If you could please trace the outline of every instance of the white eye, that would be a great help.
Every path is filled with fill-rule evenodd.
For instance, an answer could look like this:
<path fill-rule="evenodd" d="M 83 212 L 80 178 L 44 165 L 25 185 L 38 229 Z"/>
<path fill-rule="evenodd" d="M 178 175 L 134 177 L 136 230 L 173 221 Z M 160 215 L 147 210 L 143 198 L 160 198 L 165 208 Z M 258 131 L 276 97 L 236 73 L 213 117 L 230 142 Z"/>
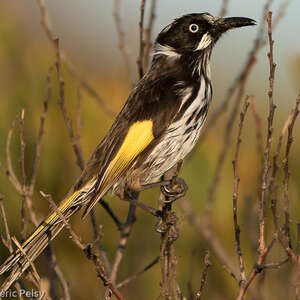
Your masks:
<path fill-rule="evenodd" d="M 199 26 L 196 24 L 190 24 L 189 29 L 190 32 L 195 33 L 199 30 Z"/>

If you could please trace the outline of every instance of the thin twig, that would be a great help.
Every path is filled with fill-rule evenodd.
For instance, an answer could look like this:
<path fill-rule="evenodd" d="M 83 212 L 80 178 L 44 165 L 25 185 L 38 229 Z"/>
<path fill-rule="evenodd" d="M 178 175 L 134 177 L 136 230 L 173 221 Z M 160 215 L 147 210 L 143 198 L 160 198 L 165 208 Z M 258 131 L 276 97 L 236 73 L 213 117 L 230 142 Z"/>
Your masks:
<path fill-rule="evenodd" d="M 242 281 L 240 287 L 238 295 L 236 299 L 239 300 L 243 300 L 249 287 L 252 283 L 255 278 L 265 267 L 264 262 L 268 254 L 272 248 L 275 243 L 276 239 L 276 234 L 273 238 L 270 244 L 266 247 L 265 234 L 265 205 L 266 192 L 268 185 L 268 181 L 270 169 L 270 165 L 269 160 L 273 134 L 273 124 L 274 114 L 276 106 L 274 105 L 273 96 L 274 84 L 275 68 L 276 66 L 273 60 L 273 45 L 274 41 L 272 39 L 272 12 L 269 11 L 267 15 L 268 31 L 269 43 L 270 49 L 268 54 L 270 70 L 269 81 L 269 89 L 268 93 L 269 103 L 269 110 L 267 132 L 267 137 L 262 164 L 261 178 L 258 203 L 259 205 L 259 243 L 257 251 L 259 255 L 255 264 L 252 270 L 246 280 Z"/>
<path fill-rule="evenodd" d="M 82 167 L 84 167 L 84 160 L 83 155 L 81 138 L 82 136 L 83 123 L 82 118 L 82 97 L 80 88 L 78 87 L 77 93 L 78 97 L 77 97 L 78 99 L 76 107 L 76 132 L 75 136 L 76 144 L 78 149 L 79 155 L 81 159 L 82 163 Z"/>
<path fill-rule="evenodd" d="M 280 235 L 279 224 L 279 216 L 277 210 L 277 190 L 279 186 L 276 180 L 279 168 L 279 163 L 278 161 L 283 141 L 283 138 L 290 124 L 292 119 L 293 111 L 292 111 L 284 124 L 283 128 L 279 137 L 278 142 L 276 149 L 276 151 L 273 157 L 272 173 L 270 179 L 269 186 L 271 202 L 271 206 L 273 217 L 274 225 L 276 230 Z"/>
<path fill-rule="evenodd" d="M 179 203 L 184 213 L 191 224 L 204 238 L 207 243 L 214 253 L 216 255 L 223 265 L 225 265 L 227 270 L 232 274 L 234 278 L 238 278 L 239 273 L 234 262 L 233 263 L 232 257 L 226 250 L 210 226 L 205 219 L 201 218 L 200 215 L 196 214 L 190 204 L 188 200 L 184 198 Z"/>
<path fill-rule="evenodd" d="M 201 283 L 200 286 L 199 290 L 196 294 L 196 300 L 200 300 L 203 293 L 203 291 L 207 281 L 208 270 L 211 265 L 211 263 L 209 259 L 210 257 L 210 253 L 207 249 L 204 260 L 204 269 L 202 273 Z"/>
<path fill-rule="evenodd" d="M 81 110 L 81 102 L 82 102 L 80 90 L 78 89 L 77 117 L 77 130 L 75 134 L 72 125 L 72 121 L 68 115 L 67 106 L 66 108 L 65 102 L 64 81 L 62 76 L 61 65 L 61 56 L 58 39 L 55 40 L 56 50 L 56 62 L 57 74 L 59 82 L 59 91 L 60 97 L 58 102 L 63 115 L 64 121 L 66 125 L 68 132 L 69 136 L 76 159 L 77 164 L 83 172 L 84 166 L 84 160 L 82 151 L 81 138 L 82 125 Z M 106 267 L 110 270 L 111 268 L 109 261 L 106 254 L 105 250 L 99 242 L 98 247 L 105 262 Z M 96 221 L 93 212 L 90 213 L 91 222 L 93 229 L 95 237 L 99 236 L 98 235 L 98 230 Z"/>
<path fill-rule="evenodd" d="M 104 265 L 101 261 L 96 253 L 91 249 L 90 245 L 86 244 L 82 239 L 82 238 L 77 235 L 66 218 L 64 217 L 62 213 L 58 208 L 52 198 L 51 195 L 43 193 L 44 192 L 40 191 L 41 195 L 49 202 L 51 206 L 55 211 L 60 219 L 68 230 L 70 232 L 72 241 L 83 251 L 89 260 L 92 260 L 95 266 L 97 273 L 99 277 L 103 282 L 104 286 L 108 288 L 116 297 L 119 300 L 124 300 L 124 299 L 119 292 L 113 283 L 108 279 L 106 274 Z"/>
<path fill-rule="evenodd" d="M 247 80 L 254 66 L 257 61 L 256 57 L 260 50 L 267 44 L 267 40 L 264 38 L 265 28 L 265 22 L 267 13 L 273 1 L 274 0 L 267 0 L 264 6 L 260 23 L 261 24 L 258 30 L 257 35 L 252 48 L 250 52 L 242 69 L 238 75 L 233 81 L 226 93 L 224 99 L 220 102 L 221 104 L 211 114 L 206 126 L 202 131 L 199 139 L 198 146 L 205 140 L 208 133 L 215 125 L 222 114 L 226 112 L 234 93 L 241 84 Z M 283 11 L 278 10 L 279 12 L 275 18 L 277 22 L 273 24 L 273 30 L 279 24 L 286 12 L 286 10 L 290 1 L 286 1 L 286 5 L 282 6 Z"/>
<path fill-rule="evenodd" d="M 51 266 L 60 283 L 63 290 L 65 300 L 71 300 L 70 290 L 69 288 L 69 284 L 65 278 L 63 273 L 59 265 L 58 264 L 56 257 L 52 248 L 48 246 L 47 248 L 49 252 L 49 255 L 51 259 Z"/>
<path fill-rule="evenodd" d="M 74 78 L 78 80 L 81 85 L 93 98 L 97 100 L 98 103 L 105 112 L 110 116 L 114 117 L 117 115 L 114 111 L 109 105 L 98 93 L 95 89 L 91 87 L 88 83 L 77 71 L 71 62 L 67 58 L 66 54 L 62 51 L 61 57 L 65 64 L 68 70 Z M 48 39 L 51 43 L 56 53 L 56 36 L 53 31 L 49 14 L 48 13 L 46 5 L 44 0 L 37 0 L 37 4 L 39 8 L 41 17 L 41 24 L 45 32 Z"/>
<path fill-rule="evenodd" d="M 268 30 L 269 44 L 269 53 L 268 53 L 270 73 L 269 78 L 269 88 L 268 92 L 269 102 L 269 109 L 268 124 L 266 144 L 264 152 L 264 158 L 262 167 L 260 188 L 259 195 L 259 231 L 260 235 L 259 240 L 259 252 L 264 253 L 266 249 L 265 242 L 265 201 L 267 186 L 267 182 L 269 174 L 270 168 L 270 162 L 269 164 L 271 146 L 273 135 L 273 122 L 274 114 L 276 107 L 274 104 L 273 96 L 274 84 L 275 71 L 276 65 L 273 59 L 273 46 L 274 42 L 272 39 L 272 12 L 269 11 L 267 15 Z"/>
<path fill-rule="evenodd" d="M 28 193 L 30 194 L 28 195 L 33 195 L 37 174 L 38 169 L 40 160 L 40 151 L 42 139 L 44 135 L 44 131 L 45 121 L 48 109 L 48 105 L 51 98 L 51 93 L 52 89 L 51 82 L 51 75 L 53 68 L 50 68 L 50 70 L 47 76 L 46 83 L 47 81 L 47 90 L 45 99 L 43 102 L 43 111 L 40 117 L 40 125 L 37 139 L 35 145 L 35 154 L 30 184 Z"/>
<path fill-rule="evenodd" d="M 178 283 L 176 277 L 176 266 L 178 262 L 176 257 L 174 243 L 179 235 L 179 231 L 177 227 L 178 218 L 175 213 L 172 209 L 172 201 L 170 197 L 165 195 L 162 192 L 160 195 L 158 208 L 163 212 L 156 226 L 156 231 L 158 231 L 161 235 L 160 264 L 161 262 L 161 288 L 160 293 L 157 299 L 164 297 L 165 299 L 169 299 L 173 293 L 174 299 L 183 299 L 184 297 L 181 291 Z M 176 180 L 180 170 L 182 166 L 182 160 L 179 163 L 164 175 L 163 180 L 171 180 L 170 187 L 171 191 L 175 188 L 176 184 Z"/>
<path fill-rule="evenodd" d="M 139 207 L 156 217 L 161 216 L 161 211 L 154 208 L 142 202 L 135 199 L 121 199 L 129 202 L 130 202 L 130 203 L 135 205 Z"/>
<path fill-rule="evenodd" d="M 15 237 L 12 237 L 11 239 L 22 253 L 26 259 L 29 263 L 32 269 L 32 273 L 37 283 L 38 281 L 39 287 L 41 284 L 41 279 L 35 267 L 35 266 L 28 256 L 27 254 Z"/>
<path fill-rule="evenodd" d="M 75 153 L 76 159 L 76 163 L 82 171 L 84 167 L 84 163 L 82 154 L 80 146 L 78 144 L 78 140 L 75 135 L 73 129 L 72 125 L 72 121 L 68 115 L 67 109 L 65 105 L 65 96 L 64 87 L 65 83 L 62 76 L 61 65 L 61 58 L 59 44 L 59 40 L 57 39 L 53 41 L 55 41 L 56 49 L 56 62 L 57 74 L 59 82 L 59 100 L 58 102 L 63 115 L 64 120 L 68 130 L 69 137 L 71 141 L 74 153 Z"/>
<path fill-rule="evenodd" d="M 227 13 L 229 2 L 229 0 L 223 0 L 222 2 L 222 6 L 219 14 L 217 14 L 221 17 L 224 17 Z"/>
<path fill-rule="evenodd" d="M 272 248 L 274 244 L 276 239 L 274 237 L 269 246 L 264 249 L 264 252 L 259 252 L 259 256 L 252 270 L 246 280 L 247 281 L 242 281 L 240 287 L 238 295 L 236 299 L 236 300 L 240 300 L 244 299 L 245 296 L 248 289 L 254 280 L 257 275 L 263 271 L 265 267 L 264 262 L 268 254 Z"/>
<path fill-rule="evenodd" d="M 19 158 L 20 166 L 22 183 L 22 195 L 21 216 L 21 237 L 22 241 L 24 241 L 26 237 L 26 222 L 25 209 L 26 191 L 27 187 L 26 186 L 26 182 L 25 161 L 25 147 L 26 147 L 24 139 L 24 125 L 25 111 L 23 108 L 21 112 L 20 123 L 20 160 Z"/>
<path fill-rule="evenodd" d="M 9 228 L 5 211 L 3 203 L 3 197 L 0 193 L 0 210 L 4 225 L 6 234 L 6 240 L 1 234 L 1 237 L 2 241 L 5 246 L 9 251 L 11 254 L 13 251 L 13 249 L 11 241 L 11 237 Z"/>
<path fill-rule="evenodd" d="M 107 272 L 110 273 L 111 271 L 111 265 L 109 260 L 105 249 L 102 245 L 100 241 L 101 239 L 102 226 L 99 225 L 100 232 L 99 229 L 98 231 L 97 224 L 94 213 L 94 209 L 92 209 L 90 213 L 91 220 L 94 236 L 94 243 L 96 243 L 98 247 L 98 250 L 100 253 L 106 268 Z"/>
<path fill-rule="evenodd" d="M 112 266 L 112 270 L 110 275 L 110 279 L 114 284 L 116 281 L 118 272 L 120 265 L 121 262 L 124 256 L 124 252 L 126 248 L 131 231 L 136 218 L 135 219 L 135 214 L 136 206 L 130 203 L 129 207 L 127 219 L 122 229 L 119 244 L 115 255 L 114 262 Z"/>
<path fill-rule="evenodd" d="M 225 127 L 225 131 L 223 137 L 223 141 L 211 184 L 208 190 L 207 203 L 206 211 L 208 216 L 211 214 L 212 207 L 220 178 L 224 163 L 229 147 L 233 125 L 239 109 L 240 104 L 242 100 L 247 81 L 250 73 L 256 61 L 256 57 L 259 51 L 264 44 L 265 39 L 263 35 L 265 30 L 264 27 L 264 23 L 268 9 L 272 3 L 272 1 L 268 0 L 265 5 L 263 10 L 262 17 L 262 21 L 259 29 L 252 49 L 250 52 L 244 67 L 238 76 L 228 90 L 226 95 L 222 103 L 216 111 L 211 115 L 210 120 L 204 132 L 203 131 L 199 140 L 201 142 L 205 137 L 206 133 L 210 126 L 210 123 L 215 124 L 220 115 L 227 110 L 227 108 L 233 96 L 236 89 L 238 89 L 237 95 L 235 99 L 235 102 L 228 119 Z"/>
<path fill-rule="evenodd" d="M 286 147 L 284 161 L 283 159 L 284 178 L 283 182 L 284 188 L 284 194 L 283 209 L 285 218 L 284 229 L 283 227 L 284 234 L 287 240 L 288 244 L 289 247 L 292 248 L 291 242 L 290 231 L 290 214 L 289 209 L 290 211 L 289 189 L 289 179 L 290 175 L 289 168 L 289 156 L 291 148 L 293 141 L 293 131 L 295 122 L 297 117 L 299 113 L 300 97 L 300 93 L 297 99 L 295 107 L 291 120 L 291 121 L 288 127 L 288 135 Z"/>
<path fill-rule="evenodd" d="M 13 133 L 15 126 L 16 121 L 15 119 L 12 123 L 8 133 L 6 144 L 6 151 L 7 169 L 6 174 L 14 187 L 18 192 L 21 196 L 22 194 L 22 186 L 15 174 L 12 164 L 11 154 L 10 149 L 11 141 Z"/>
<path fill-rule="evenodd" d="M 144 74 L 144 69 L 143 65 L 144 59 L 144 55 L 145 43 L 143 35 L 144 31 L 144 20 L 145 6 L 146 0 L 141 0 L 140 11 L 139 31 L 139 55 L 137 61 L 139 78 L 142 78 Z"/>
<path fill-rule="evenodd" d="M 233 209 L 234 229 L 235 233 L 236 251 L 238 256 L 241 280 L 244 281 L 246 280 L 245 268 L 241 249 L 240 240 L 240 228 L 238 222 L 238 215 L 237 217 L 238 207 L 237 203 L 238 201 L 238 190 L 240 179 L 238 175 L 238 162 L 240 146 L 241 142 L 241 138 L 244 121 L 250 103 L 249 101 L 249 97 L 247 96 L 242 110 L 240 114 L 240 120 L 238 130 L 237 140 L 235 153 L 234 155 L 234 159 L 232 163 L 233 165 L 234 181 L 233 204 Z"/>
<path fill-rule="evenodd" d="M 99 203 L 106 211 L 113 220 L 119 230 L 121 230 L 123 224 L 122 223 L 116 215 L 112 210 L 109 205 L 105 200 L 101 198 L 99 201 Z"/>
<path fill-rule="evenodd" d="M 262 160 L 263 156 L 263 142 L 262 125 L 261 118 L 258 113 L 257 110 L 255 99 L 256 98 L 252 96 L 250 104 L 252 114 L 254 118 L 256 130 L 257 149 L 257 153 Z"/>
<path fill-rule="evenodd" d="M 114 0 L 114 10 L 113 14 L 116 28 L 118 36 L 118 46 L 122 55 L 128 77 L 130 79 L 132 84 L 134 81 L 130 64 L 130 58 L 126 49 L 125 42 L 125 35 L 124 31 L 122 27 L 122 23 L 120 15 L 120 0 Z"/>
<path fill-rule="evenodd" d="M 150 269 L 154 266 L 159 262 L 159 257 L 156 257 L 155 259 L 140 271 L 124 280 L 116 285 L 116 289 L 117 288 L 119 289 L 128 285 L 134 281 L 139 277 L 145 273 L 146 271 Z"/>
<path fill-rule="evenodd" d="M 155 17 L 156 17 L 155 12 L 156 8 L 157 0 L 153 0 L 151 1 L 150 14 L 147 27 L 145 29 L 145 44 L 144 63 L 144 70 L 147 71 L 149 67 L 150 54 L 152 46 L 152 33 L 154 25 Z"/>

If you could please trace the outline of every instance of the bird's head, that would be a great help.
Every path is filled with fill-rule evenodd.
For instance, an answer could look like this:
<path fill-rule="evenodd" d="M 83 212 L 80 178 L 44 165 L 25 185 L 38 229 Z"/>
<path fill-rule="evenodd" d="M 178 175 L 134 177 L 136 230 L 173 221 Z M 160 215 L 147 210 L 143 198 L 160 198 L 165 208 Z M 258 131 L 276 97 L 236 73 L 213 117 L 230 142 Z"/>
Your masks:
<path fill-rule="evenodd" d="M 222 34 L 231 29 L 246 26 L 255 25 L 256 22 L 250 18 L 238 17 L 227 18 L 215 17 L 208 13 L 201 13 L 199 14 L 193 14 L 185 15 L 175 20 L 160 32 L 156 40 L 154 54 L 164 54 L 168 56 L 175 57 L 186 52 L 201 51 L 205 49 L 211 49 L 212 47 Z"/>

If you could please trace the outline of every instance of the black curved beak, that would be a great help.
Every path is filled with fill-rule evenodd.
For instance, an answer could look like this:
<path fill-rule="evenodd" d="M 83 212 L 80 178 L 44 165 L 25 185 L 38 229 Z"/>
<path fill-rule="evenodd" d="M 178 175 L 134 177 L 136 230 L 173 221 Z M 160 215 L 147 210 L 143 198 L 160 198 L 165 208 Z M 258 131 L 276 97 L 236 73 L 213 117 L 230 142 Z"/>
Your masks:
<path fill-rule="evenodd" d="M 228 30 L 246 26 L 251 26 L 256 25 L 256 21 L 252 19 L 243 17 L 231 17 L 227 18 L 221 18 L 216 20 L 215 24 L 216 28 L 222 32 L 224 32 Z"/>

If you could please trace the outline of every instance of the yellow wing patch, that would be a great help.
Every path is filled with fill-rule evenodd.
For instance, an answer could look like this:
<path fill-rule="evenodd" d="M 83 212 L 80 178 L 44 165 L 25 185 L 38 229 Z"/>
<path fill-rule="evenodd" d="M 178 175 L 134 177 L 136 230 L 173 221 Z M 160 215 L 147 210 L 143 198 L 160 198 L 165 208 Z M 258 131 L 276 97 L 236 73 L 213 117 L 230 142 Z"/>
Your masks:
<path fill-rule="evenodd" d="M 126 169 L 134 160 L 151 142 L 154 138 L 152 129 L 153 127 L 153 122 L 150 120 L 144 120 L 146 121 L 137 122 L 131 125 L 125 138 L 120 148 L 112 161 L 111 161 L 104 174 L 101 181 L 97 196 L 88 204 L 83 214 L 82 218 L 84 218 L 101 197 L 115 184 L 118 179 Z"/>
<path fill-rule="evenodd" d="M 112 182 L 121 175 L 125 168 L 132 163 L 135 158 L 147 147 L 154 138 L 152 128 L 153 130 L 153 122 L 150 120 L 144 120 L 146 121 L 137 122 L 131 125 L 127 134 L 119 150 L 114 158 L 109 165 L 104 175 L 102 180 L 101 185 L 104 189 Z"/>

